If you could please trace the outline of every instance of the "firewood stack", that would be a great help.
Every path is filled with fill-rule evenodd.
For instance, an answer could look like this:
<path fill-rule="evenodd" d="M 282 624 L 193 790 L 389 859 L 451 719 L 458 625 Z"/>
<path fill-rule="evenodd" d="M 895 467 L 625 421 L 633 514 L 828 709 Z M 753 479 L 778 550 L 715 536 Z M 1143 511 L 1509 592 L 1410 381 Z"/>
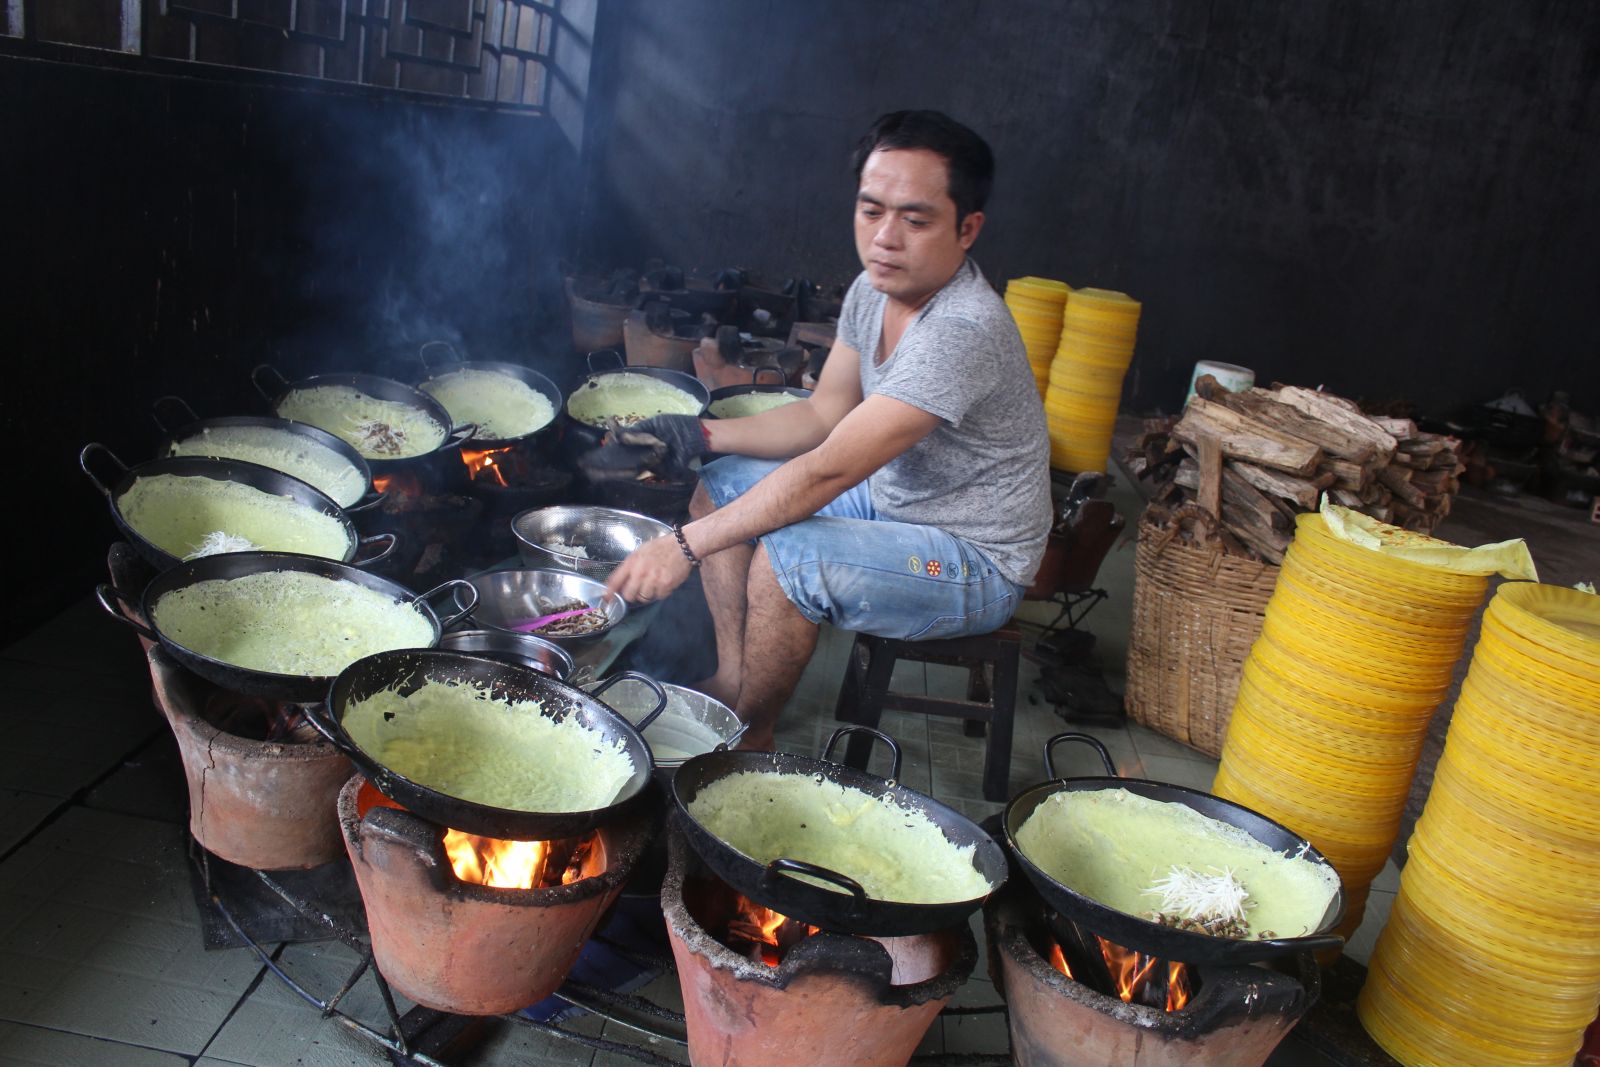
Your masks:
<path fill-rule="evenodd" d="M 1410 419 L 1366 416 L 1353 401 L 1310 389 L 1283 385 L 1232 393 L 1203 376 L 1181 419 L 1150 420 L 1127 457 L 1136 476 L 1156 482 L 1151 518 L 1162 524 L 1183 505 L 1194 504 L 1217 520 L 1215 533 L 1227 551 L 1279 564 L 1292 536 L 1294 514 L 1316 509 L 1325 491 L 1333 502 L 1416 532 L 1428 533 L 1448 514 L 1462 469 L 1454 438 L 1419 431 Z"/>

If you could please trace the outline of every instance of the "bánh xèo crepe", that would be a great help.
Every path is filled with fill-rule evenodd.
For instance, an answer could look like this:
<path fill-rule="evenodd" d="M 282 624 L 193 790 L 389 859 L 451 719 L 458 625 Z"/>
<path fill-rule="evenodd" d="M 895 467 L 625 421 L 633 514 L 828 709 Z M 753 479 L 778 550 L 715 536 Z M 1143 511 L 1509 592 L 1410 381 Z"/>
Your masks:
<path fill-rule="evenodd" d="M 269 467 L 305 481 L 327 495 L 342 507 L 348 507 L 360 500 L 366 491 L 366 480 L 357 468 L 331 449 L 308 437 L 267 426 L 221 426 L 207 428 L 172 445 L 168 454 L 175 456 L 192 456 L 237 459 Z"/>
<path fill-rule="evenodd" d="M 567 408 L 574 419 L 592 426 L 605 428 L 609 418 L 615 416 L 624 424 L 634 423 L 661 414 L 695 415 L 700 413 L 701 405 L 699 399 L 683 390 L 644 374 L 619 373 L 590 378 L 571 395 Z"/>
<path fill-rule="evenodd" d="M 1242 908 L 1244 938 L 1303 936 L 1317 929 L 1340 884 L 1333 869 L 1304 858 L 1284 856 L 1239 828 L 1211 818 L 1183 804 L 1153 800 L 1120 788 L 1099 790 L 1059 791 L 1040 803 L 1016 832 L 1016 842 L 1028 859 L 1056 881 L 1104 905 L 1137 917 L 1157 919 L 1166 897 L 1156 887 L 1172 879 L 1237 883 L 1246 893 Z"/>
<path fill-rule="evenodd" d="M 457 798 L 494 807 L 531 812 L 588 812 L 609 805 L 633 776 L 634 767 L 621 738 L 610 742 L 570 714 L 560 721 L 544 715 L 539 701 L 498 699 L 487 689 L 465 682 L 427 681 L 408 695 L 389 688 L 347 705 L 341 722 L 350 739 L 382 765 L 412 781 Z"/>
<path fill-rule="evenodd" d="M 699 791 L 688 810 L 706 829 L 762 866 L 781 856 L 816 864 L 853 878 L 874 899 L 908 903 L 940 903 L 972 900 L 987 894 L 992 887 L 974 865 L 974 845 L 953 845 L 933 821 L 919 811 L 903 808 L 889 796 L 880 797 L 812 775 L 744 771 L 712 782 Z"/>
<path fill-rule="evenodd" d="M 712 402 L 708 411 L 720 419 L 746 417 L 774 409 L 803 399 L 791 393 L 783 392 L 753 392 L 723 397 Z"/>
<path fill-rule="evenodd" d="M 286 496 L 280 496 L 237 482 L 205 477 L 159 474 L 140 478 L 119 498 L 118 506 L 124 520 L 147 541 L 176 558 L 185 559 L 199 554 L 210 536 L 219 533 L 244 539 L 260 550 L 293 552 L 343 560 L 352 548 L 350 531 L 339 519 Z"/>
<path fill-rule="evenodd" d="M 334 434 L 349 443 L 366 459 L 402 459 L 428 454 L 443 443 L 449 431 L 423 411 L 409 404 L 376 398 L 350 386 L 320 385 L 291 391 L 278 401 L 276 411 L 280 417 L 306 422 Z"/>
<path fill-rule="evenodd" d="M 547 397 L 516 377 L 491 371 L 464 369 L 423 382 L 419 387 L 442 403 L 457 425 L 472 423 L 478 427 L 476 437 L 489 440 L 506 440 L 532 433 L 550 423 L 555 417 L 555 409 Z"/>
<path fill-rule="evenodd" d="M 431 620 L 414 607 L 356 583 L 298 571 L 263 571 L 235 578 L 204 581 L 164 594 L 152 608 L 153 622 L 166 638 L 193 652 L 224 663 L 275 674 L 309 677 L 332 677 L 363 656 L 394 649 L 426 647 L 434 642 Z"/>

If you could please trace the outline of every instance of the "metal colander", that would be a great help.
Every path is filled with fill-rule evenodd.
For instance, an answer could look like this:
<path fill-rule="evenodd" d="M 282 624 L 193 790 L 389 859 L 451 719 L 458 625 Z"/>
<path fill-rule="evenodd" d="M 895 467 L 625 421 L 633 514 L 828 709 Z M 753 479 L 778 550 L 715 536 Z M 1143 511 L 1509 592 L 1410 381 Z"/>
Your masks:
<path fill-rule="evenodd" d="M 604 581 L 621 561 L 646 541 L 671 534 L 671 527 L 656 519 L 637 513 L 605 507 L 582 505 L 559 505 L 521 512 L 511 522 L 523 563 L 530 568 L 559 568 Z M 579 556 L 546 549 L 545 545 L 570 545 L 580 547 L 585 555 Z"/>

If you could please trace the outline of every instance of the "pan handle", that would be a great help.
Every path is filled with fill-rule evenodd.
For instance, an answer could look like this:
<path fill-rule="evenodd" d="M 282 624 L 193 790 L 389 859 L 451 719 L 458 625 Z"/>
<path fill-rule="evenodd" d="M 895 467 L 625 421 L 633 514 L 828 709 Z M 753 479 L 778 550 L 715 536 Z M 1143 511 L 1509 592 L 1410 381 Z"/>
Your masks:
<path fill-rule="evenodd" d="M 646 686 L 657 698 L 654 708 L 642 719 L 633 726 L 642 735 L 646 728 L 656 720 L 665 710 L 668 700 L 666 692 L 658 682 L 647 676 L 635 671 L 624 671 L 611 676 L 591 691 L 591 695 L 597 698 L 617 682 L 626 679 L 636 681 Z"/>
<path fill-rule="evenodd" d="M 365 495 L 362 499 L 344 509 L 348 515 L 352 515 L 364 513 L 380 506 L 386 498 L 387 494 L 386 490 L 374 490 Z"/>
<path fill-rule="evenodd" d="M 769 364 L 753 368 L 751 374 L 751 385 L 760 385 L 760 376 L 764 371 L 777 373 L 778 379 L 777 385 L 784 386 L 788 385 L 788 380 L 781 367 Z"/>
<path fill-rule="evenodd" d="M 600 356 L 609 356 L 616 359 L 616 367 L 607 369 L 622 369 L 627 365 L 625 356 L 617 346 L 592 351 L 586 355 L 586 362 L 591 373 L 599 373 L 603 370 L 595 365 L 595 357 Z"/>
<path fill-rule="evenodd" d="M 742 738 L 748 730 L 751 724 L 747 722 L 742 722 L 738 729 L 730 736 L 723 741 L 719 742 L 713 751 L 730 751 Z"/>
<path fill-rule="evenodd" d="M 842 737 L 854 733 L 866 733 L 876 740 L 880 740 L 888 746 L 891 753 L 891 770 L 887 778 L 898 781 L 902 763 L 902 755 L 900 747 L 889 735 L 874 728 L 863 725 L 850 725 L 836 728 L 825 747 L 821 758 L 826 761 L 831 761 L 835 746 Z"/>
<path fill-rule="evenodd" d="M 1305 952 L 1319 952 L 1340 949 L 1344 946 L 1346 940 L 1343 936 L 1335 934 L 1319 934 L 1292 938 L 1265 939 L 1249 942 L 1252 949 L 1261 946 L 1271 947 L 1287 954 Z"/>
<path fill-rule="evenodd" d="M 250 374 L 251 380 L 257 390 L 269 404 L 273 404 L 289 390 L 290 382 L 275 368 L 269 364 L 263 363 L 254 368 Z M 269 376 L 272 381 L 268 381 Z"/>
<path fill-rule="evenodd" d="M 762 882 L 768 883 L 783 875 L 792 874 L 802 874 L 831 884 L 845 890 L 852 898 L 850 914 L 859 915 L 866 911 L 867 897 L 863 887 L 856 881 L 841 873 L 807 862 L 781 856 L 767 864 L 763 871 Z"/>
<path fill-rule="evenodd" d="M 158 642 L 158 636 L 144 623 L 137 621 L 137 608 L 130 599 L 108 583 L 101 583 L 95 587 L 94 595 L 101 606 L 112 618 L 134 629 L 143 637 L 153 642 Z M 124 606 L 133 613 L 132 616 L 123 610 Z"/>
<path fill-rule="evenodd" d="M 436 347 L 443 348 L 456 363 L 464 362 L 459 352 L 450 342 L 439 340 L 434 340 L 423 343 L 419 348 L 418 357 L 424 368 L 431 374 L 435 367 L 430 361 L 427 354 L 429 349 Z"/>
<path fill-rule="evenodd" d="M 445 443 L 441 448 L 454 447 L 467 444 L 478 434 L 480 428 L 478 424 L 469 422 L 452 427 L 450 434 Z"/>
<path fill-rule="evenodd" d="M 360 539 L 357 544 L 357 551 L 350 561 L 350 566 L 365 567 L 380 562 L 388 557 L 393 551 L 397 542 L 397 536 L 391 532 L 384 532 Z M 361 554 L 363 550 L 369 549 L 379 545 L 383 546 L 377 549 L 374 555 L 363 558 Z"/>
<path fill-rule="evenodd" d="M 1063 741 L 1075 741 L 1092 747 L 1099 755 L 1109 776 L 1118 777 L 1114 761 L 1105 745 L 1091 735 L 1074 732 L 1066 732 L 1051 737 L 1044 745 L 1044 764 L 1047 778 L 1054 780 L 1058 778 L 1055 768 L 1053 755 L 1055 746 Z"/>
<path fill-rule="evenodd" d="M 421 594 L 417 599 L 427 603 L 436 595 L 448 590 L 452 591 L 455 605 L 458 611 L 454 614 L 440 620 L 440 632 L 445 632 L 472 612 L 478 601 L 478 590 L 469 582 L 463 579 L 453 579 L 442 583 Z M 464 598 L 462 593 L 463 586 L 468 593 Z"/>
<path fill-rule="evenodd" d="M 108 498 L 111 496 L 111 490 L 107 485 L 90 467 L 90 456 L 103 453 L 118 469 L 117 479 L 127 474 L 130 468 L 106 446 L 97 442 L 91 442 L 83 447 L 79 454 L 79 467 L 99 491 Z"/>
<path fill-rule="evenodd" d="M 152 402 L 152 417 L 161 431 L 170 437 L 173 433 L 173 426 L 190 425 L 200 420 L 194 409 L 181 398 L 175 395 L 165 395 Z M 179 410 L 187 422 L 179 422 L 175 419 L 169 424 L 162 414 L 163 405 Z"/>
<path fill-rule="evenodd" d="M 321 736 L 339 750 L 348 756 L 355 754 L 355 747 L 339 725 L 329 703 L 332 699 L 331 691 L 326 701 L 309 703 L 300 705 L 306 718 Z"/>

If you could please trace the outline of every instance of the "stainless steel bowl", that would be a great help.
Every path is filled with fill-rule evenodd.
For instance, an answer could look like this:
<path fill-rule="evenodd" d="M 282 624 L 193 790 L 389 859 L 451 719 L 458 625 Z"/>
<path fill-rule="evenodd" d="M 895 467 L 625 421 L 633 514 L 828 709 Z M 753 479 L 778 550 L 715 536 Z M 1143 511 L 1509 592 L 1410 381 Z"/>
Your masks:
<path fill-rule="evenodd" d="M 459 631 L 442 635 L 438 648 L 477 654 L 537 670 L 565 681 L 574 670 L 573 658 L 562 648 L 553 642 L 532 634 L 515 633 L 503 630 L 478 629 Z"/>
<path fill-rule="evenodd" d="M 512 520 L 512 531 L 517 540 L 522 561 L 529 568 L 555 568 L 604 580 L 625 558 L 646 541 L 671 534 L 671 526 L 658 520 L 638 513 L 605 507 L 581 505 L 560 505 L 534 509 L 520 513 Z M 545 544 L 567 544 L 581 547 L 588 558 L 549 551 Z"/>
<path fill-rule="evenodd" d="M 569 637 L 541 634 L 537 636 L 558 646 L 570 655 L 577 670 L 573 676 L 581 681 L 584 667 L 597 669 L 610 649 L 609 638 L 627 615 L 627 607 L 620 597 L 605 590 L 603 583 L 569 571 L 541 569 L 486 571 L 466 579 L 478 592 L 478 602 L 471 615 L 479 627 L 511 633 L 510 624 L 555 612 L 563 604 L 577 600 L 604 612 L 608 621 L 606 626 L 587 634 Z M 594 676 L 591 669 L 585 677 Z"/>
<path fill-rule="evenodd" d="M 744 732 L 745 726 L 728 706 L 700 692 L 682 686 L 660 683 L 668 698 L 666 710 L 642 732 L 652 751 L 657 768 L 676 768 L 694 756 L 712 751 L 719 744 L 734 745 Z M 598 698 L 631 722 L 638 722 L 655 707 L 656 697 L 644 684 L 623 679 Z"/>

